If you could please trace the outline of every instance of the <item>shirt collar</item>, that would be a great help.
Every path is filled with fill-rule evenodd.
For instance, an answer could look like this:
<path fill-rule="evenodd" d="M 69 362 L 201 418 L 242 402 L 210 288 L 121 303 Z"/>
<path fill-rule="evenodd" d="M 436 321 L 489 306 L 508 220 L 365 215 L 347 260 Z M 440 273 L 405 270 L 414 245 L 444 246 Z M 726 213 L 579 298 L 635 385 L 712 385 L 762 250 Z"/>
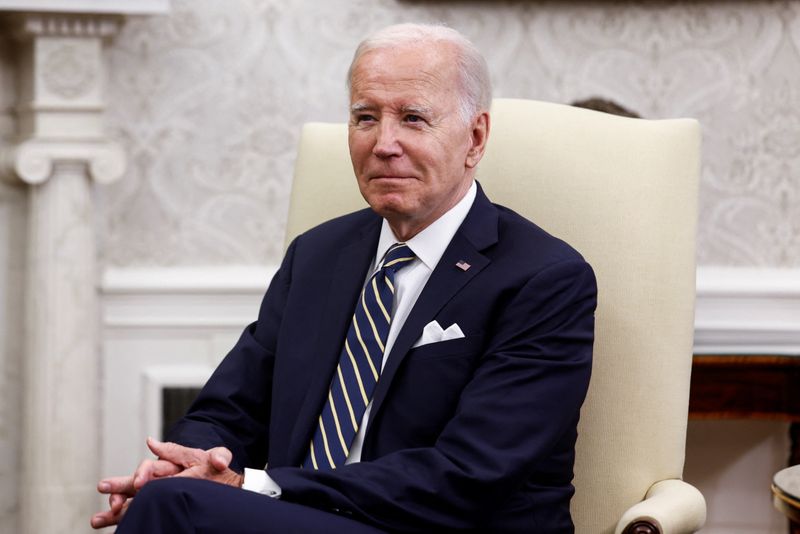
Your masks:
<path fill-rule="evenodd" d="M 454 235 L 465 219 L 475 199 L 477 190 L 476 182 L 474 180 L 467 192 L 457 204 L 406 243 L 422 263 L 430 270 L 434 270 L 444 252 Z M 375 258 L 373 265 L 377 267 L 388 249 L 395 243 L 400 242 L 389 226 L 388 222 L 384 219 L 382 223 L 381 231 Z"/>

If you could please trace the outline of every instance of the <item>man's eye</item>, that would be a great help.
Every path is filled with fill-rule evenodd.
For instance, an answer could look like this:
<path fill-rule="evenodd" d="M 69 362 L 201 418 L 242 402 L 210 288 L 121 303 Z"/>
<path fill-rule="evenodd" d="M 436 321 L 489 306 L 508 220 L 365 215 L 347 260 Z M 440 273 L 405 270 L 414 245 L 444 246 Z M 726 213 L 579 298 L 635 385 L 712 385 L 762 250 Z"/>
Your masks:
<path fill-rule="evenodd" d="M 409 114 L 405 118 L 407 122 L 415 123 L 422 122 L 424 121 L 422 117 L 413 114 Z"/>
<path fill-rule="evenodd" d="M 359 123 L 375 121 L 376 120 L 374 116 L 367 114 L 360 114 L 356 116 L 356 122 Z"/>

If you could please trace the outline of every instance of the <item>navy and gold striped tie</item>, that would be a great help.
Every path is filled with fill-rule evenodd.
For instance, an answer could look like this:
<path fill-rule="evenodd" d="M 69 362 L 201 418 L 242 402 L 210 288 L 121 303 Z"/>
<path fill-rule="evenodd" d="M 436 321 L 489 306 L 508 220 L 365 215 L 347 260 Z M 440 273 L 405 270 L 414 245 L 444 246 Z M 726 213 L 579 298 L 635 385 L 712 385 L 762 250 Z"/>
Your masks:
<path fill-rule="evenodd" d="M 393 302 L 395 273 L 415 259 L 414 253 L 403 243 L 395 243 L 386 253 L 382 266 L 366 283 L 360 295 L 336 370 L 332 379 L 327 399 L 320 416 L 303 467 L 317 469 L 330 469 L 344 464 L 355 436 L 380 375 L 385 344 L 390 327 Z"/>

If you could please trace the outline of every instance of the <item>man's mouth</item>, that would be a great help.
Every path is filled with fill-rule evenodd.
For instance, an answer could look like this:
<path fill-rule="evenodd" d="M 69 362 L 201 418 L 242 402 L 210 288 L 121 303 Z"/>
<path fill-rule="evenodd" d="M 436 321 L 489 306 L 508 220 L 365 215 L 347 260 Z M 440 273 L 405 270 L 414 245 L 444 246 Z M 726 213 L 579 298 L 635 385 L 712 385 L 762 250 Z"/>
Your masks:
<path fill-rule="evenodd" d="M 399 181 L 413 179 L 413 176 L 401 175 L 381 174 L 383 175 L 378 175 L 370 176 L 368 180 L 394 181 Z"/>

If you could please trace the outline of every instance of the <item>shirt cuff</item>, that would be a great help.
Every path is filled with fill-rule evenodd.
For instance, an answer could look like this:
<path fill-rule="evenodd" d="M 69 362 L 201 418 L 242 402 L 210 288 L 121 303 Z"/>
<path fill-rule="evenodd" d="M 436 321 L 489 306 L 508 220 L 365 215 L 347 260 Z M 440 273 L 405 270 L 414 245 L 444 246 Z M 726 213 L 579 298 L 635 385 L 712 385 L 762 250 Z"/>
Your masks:
<path fill-rule="evenodd" d="M 275 498 L 280 498 L 282 492 L 280 487 L 264 470 L 245 468 L 242 489 L 255 492 Z"/>

